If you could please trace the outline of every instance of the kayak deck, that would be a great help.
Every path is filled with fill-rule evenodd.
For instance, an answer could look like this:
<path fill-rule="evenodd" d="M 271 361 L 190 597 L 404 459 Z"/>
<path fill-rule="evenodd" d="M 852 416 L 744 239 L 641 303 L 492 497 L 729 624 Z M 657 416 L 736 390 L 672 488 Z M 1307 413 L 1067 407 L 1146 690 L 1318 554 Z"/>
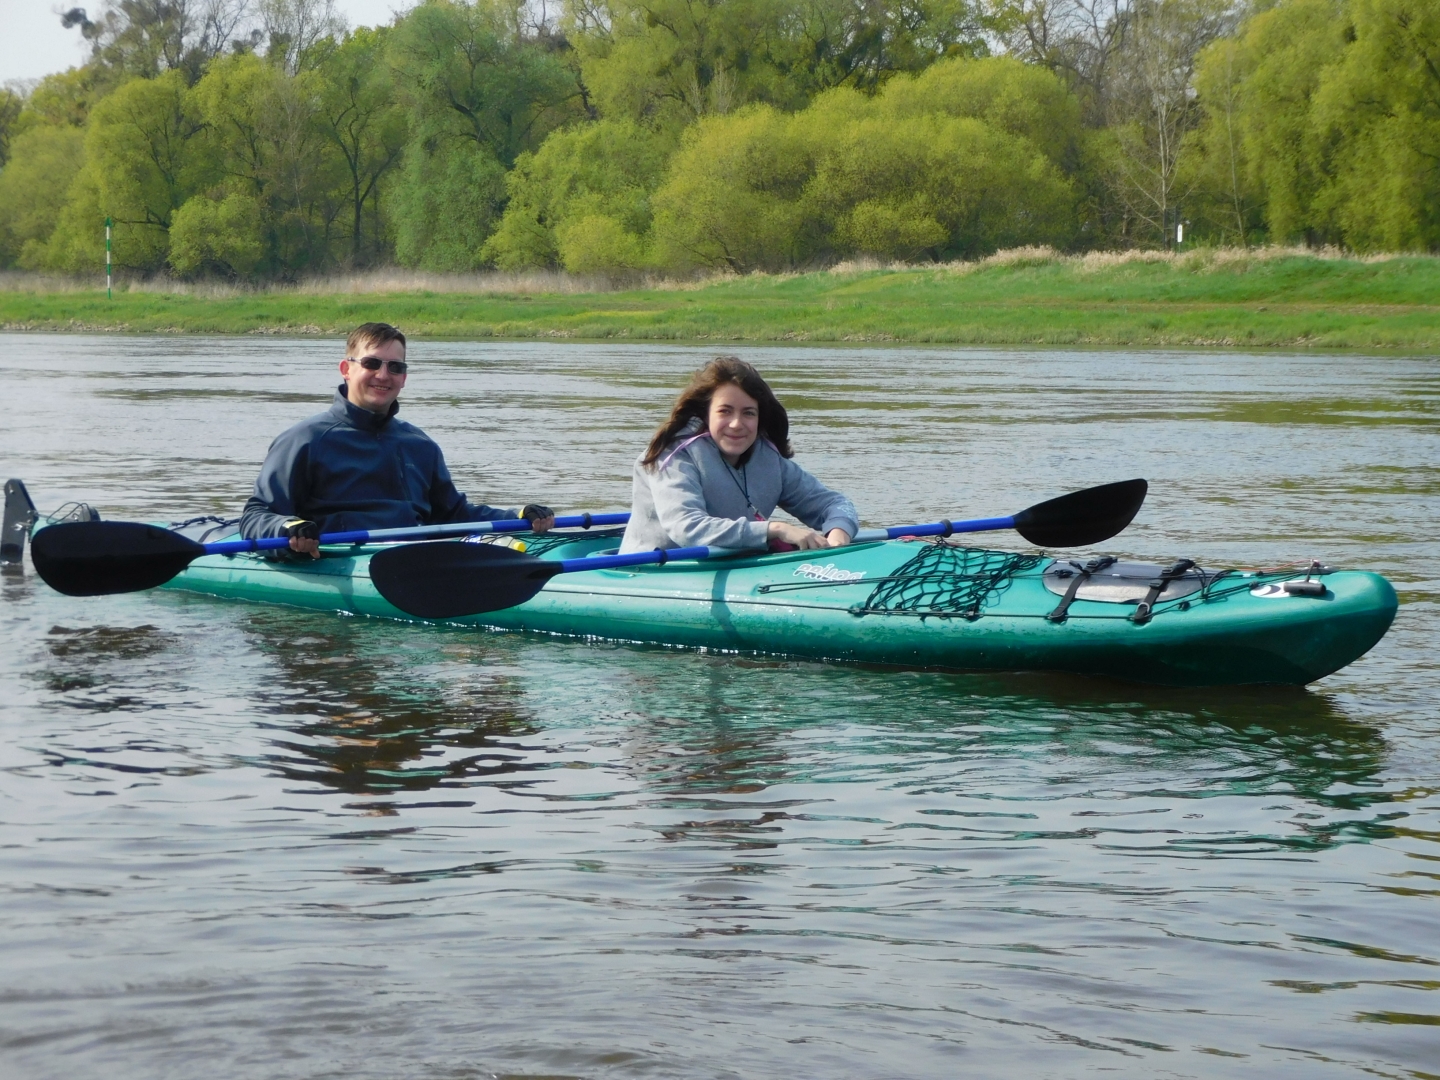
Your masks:
<path fill-rule="evenodd" d="M 517 607 L 446 622 L 486 628 L 816 659 L 957 670 L 1053 670 L 1179 685 L 1312 682 L 1356 660 L 1381 639 L 1396 614 L 1396 592 L 1382 576 L 1364 571 L 1321 571 L 1319 595 L 1289 594 L 1282 585 L 1305 571 L 1189 571 L 1161 585 L 1149 619 L 1137 619 L 1137 602 L 1163 568 L 1142 565 L 1135 576 L 1079 588 L 1061 618 L 1053 618 L 1070 564 L 1050 556 L 968 548 L 945 541 L 894 540 L 812 552 L 760 553 L 721 560 L 576 572 L 555 577 L 532 599 Z M 320 560 L 276 562 L 254 555 L 204 556 L 166 586 L 221 597 L 410 620 L 378 594 L 368 576 L 371 547 L 327 549 Z M 537 538 L 530 552 L 546 559 L 571 559 L 614 550 L 616 536 L 580 533 Z"/>

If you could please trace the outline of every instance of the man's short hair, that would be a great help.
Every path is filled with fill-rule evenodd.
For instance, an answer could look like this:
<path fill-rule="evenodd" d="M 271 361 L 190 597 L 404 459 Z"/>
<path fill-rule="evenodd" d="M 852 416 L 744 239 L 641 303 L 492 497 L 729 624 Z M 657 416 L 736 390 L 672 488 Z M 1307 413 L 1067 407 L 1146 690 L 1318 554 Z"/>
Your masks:
<path fill-rule="evenodd" d="M 393 325 L 381 322 L 368 322 L 354 329 L 348 337 L 346 347 L 347 356 L 354 359 L 358 350 L 364 345 L 383 345 L 397 340 L 403 347 L 407 346 L 405 335 Z"/>

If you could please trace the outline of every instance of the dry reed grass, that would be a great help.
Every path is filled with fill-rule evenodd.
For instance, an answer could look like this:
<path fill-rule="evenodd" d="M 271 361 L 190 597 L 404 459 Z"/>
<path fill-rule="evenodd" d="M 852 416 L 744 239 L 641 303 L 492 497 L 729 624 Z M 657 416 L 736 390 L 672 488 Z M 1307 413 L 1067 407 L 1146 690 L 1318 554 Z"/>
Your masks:
<path fill-rule="evenodd" d="M 560 271 L 535 270 L 519 272 L 480 272 L 465 274 L 447 274 L 391 268 L 329 275 L 303 281 L 284 290 L 304 295 L 337 295 L 431 293 L 463 295 L 516 294 L 523 295 L 595 293 L 613 291 L 633 282 L 633 275 L 570 274 Z"/>
<path fill-rule="evenodd" d="M 49 275 L 25 271 L 0 270 L 0 292 L 38 292 L 53 293 L 91 291 L 97 286 L 93 278 L 77 278 Z"/>
<path fill-rule="evenodd" d="M 988 269 L 1057 265 L 1072 267 L 1082 273 L 1095 273 L 1129 265 L 1165 265 L 1194 272 L 1236 269 L 1249 265 L 1287 258 L 1306 258 L 1327 261 L 1347 260 L 1370 263 L 1415 256 L 1387 253 L 1362 256 L 1331 246 L 1320 248 L 1275 245 L 1258 247 L 1198 247 L 1179 252 L 1166 250 L 1134 249 L 1066 254 L 1048 246 L 1026 246 L 999 251 L 981 258 L 940 264 L 896 262 L 865 256 L 844 260 L 828 268 L 828 272 L 839 276 L 878 272 L 941 271 L 954 275 L 965 275 Z"/>
<path fill-rule="evenodd" d="M 880 271 L 891 272 L 902 272 L 922 268 L 917 264 L 910 264 L 898 261 L 881 260 L 873 256 L 865 255 L 843 260 L 828 267 L 827 272 L 840 276 Z"/>
<path fill-rule="evenodd" d="M 1364 258 L 1347 253 L 1336 247 L 1309 248 L 1296 245 L 1268 245 L 1257 247 L 1198 247 L 1180 251 L 1134 250 L 1111 252 L 1092 252 L 1075 257 L 1082 272 L 1097 272 L 1132 263 L 1147 264 L 1166 264 L 1183 270 L 1196 271 L 1225 270 L 1282 259 L 1300 258 L 1324 261 L 1348 260 L 1359 261 L 1376 261 L 1374 256 Z M 1390 259 L 1398 256 L 1384 255 L 1379 259 Z"/>

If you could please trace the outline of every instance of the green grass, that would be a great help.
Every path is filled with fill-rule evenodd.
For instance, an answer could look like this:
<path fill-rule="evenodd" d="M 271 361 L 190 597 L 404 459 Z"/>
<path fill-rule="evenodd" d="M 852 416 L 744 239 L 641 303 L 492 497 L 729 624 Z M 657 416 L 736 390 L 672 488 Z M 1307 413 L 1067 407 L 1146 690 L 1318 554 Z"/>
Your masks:
<path fill-rule="evenodd" d="M 1293 347 L 1417 351 L 1440 347 L 1440 259 L 1413 255 L 1372 261 L 1274 252 L 1197 252 L 1186 256 L 1059 256 L 1045 252 L 1008 252 L 976 264 L 934 268 L 862 269 L 720 279 L 691 286 L 584 292 L 517 284 L 509 291 L 476 291 L 475 279 L 456 279 L 455 291 L 440 290 L 398 291 L 376 278 L 378 291 L 336 291 L 318 286 L 255 292 L 217 290 L 181 292 L 123 291 L 107 302 L 104 291 L 55 290 L 31 283 L 0 291 L 0 327 L 11 330 L 220 333 L 339 334 L 369 319 L 389 320 L 415 336 L 459 338 L 572 338 L 760 342 L 773 341 L 1071 345 Z"/>

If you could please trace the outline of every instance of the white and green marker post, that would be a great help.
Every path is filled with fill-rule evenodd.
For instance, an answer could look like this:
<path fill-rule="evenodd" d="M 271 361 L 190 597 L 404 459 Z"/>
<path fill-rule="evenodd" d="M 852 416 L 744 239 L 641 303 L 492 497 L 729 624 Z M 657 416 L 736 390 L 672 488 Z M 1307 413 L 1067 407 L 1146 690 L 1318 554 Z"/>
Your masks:
<path fill-rule="evenodd" d="M 107 216 L 105 223 L 106 261 L 107 300 L 112 299 L 112 270 L 111 249 L 112 219 Z"/>

